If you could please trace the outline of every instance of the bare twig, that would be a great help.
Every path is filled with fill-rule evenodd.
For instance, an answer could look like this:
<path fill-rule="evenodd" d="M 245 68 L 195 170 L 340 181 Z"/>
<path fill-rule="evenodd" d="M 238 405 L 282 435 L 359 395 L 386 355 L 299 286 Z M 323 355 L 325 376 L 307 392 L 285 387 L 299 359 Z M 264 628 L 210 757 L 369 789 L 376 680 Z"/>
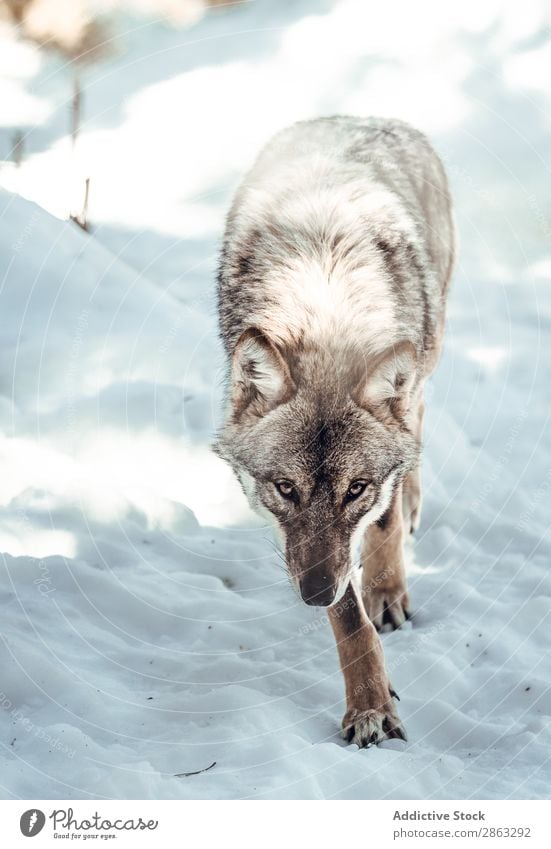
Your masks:
<path fill-rule="evenodd" d="M 71 135 L 73 150 L 74 150 L 80 131 L 82 94 L 78 70 L 76 70 L 74 75 L 73 86 L 73 95 L 71 105 Z"/>
<path fill-rule="evenodd" d="M 89 194 L 90 178 L 86 178 L 85 183 L 85 191 L 83 207 L 81 213 L 74 213 L 70 215 L 70 219 L 73 221 L 85 231 L 88 232 L 90 228 L 88 218 L 88 206 Z"/>
<path fill-rule="evenodd" d="M 19 129 L 14 135 L 13 145 L 12 152 L 12 157 L 16 167 L 20 167 L 23 159 L 24 151 L 24 137 L 22 132 Z"/>
<path fill-rule="evenodd" d="M 214 762 L 207 767 L 196 771 L 180 773 L 173 776 L 179 778 L 184 777 L 188 777 L 200 774 L 205 772 L 213 768 L 217 764 Z"/>

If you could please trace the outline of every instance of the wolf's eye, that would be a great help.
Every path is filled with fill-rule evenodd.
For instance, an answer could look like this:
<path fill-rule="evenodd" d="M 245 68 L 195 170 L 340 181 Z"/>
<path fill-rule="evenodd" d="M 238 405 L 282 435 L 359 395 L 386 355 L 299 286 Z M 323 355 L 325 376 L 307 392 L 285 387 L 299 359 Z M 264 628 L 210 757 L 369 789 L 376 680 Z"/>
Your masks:
<path fill-rule="evenodd" d="M 357 480 L 352 483 L 349 487 L 346 494 L 346 500 L 348 501 L 353 500 L 359 497 L 364 492 L 368 485 L 368 482 L 363 480 Z"/>
<path fill-rule="evenodd" d="M 296 494 L 296 490 L 294 486 L 290 481 L 286 480 L 275 481 L 274 484 L 276 488 L 279 493 L 283 498 L 291 500 L 295 498 Z"/>

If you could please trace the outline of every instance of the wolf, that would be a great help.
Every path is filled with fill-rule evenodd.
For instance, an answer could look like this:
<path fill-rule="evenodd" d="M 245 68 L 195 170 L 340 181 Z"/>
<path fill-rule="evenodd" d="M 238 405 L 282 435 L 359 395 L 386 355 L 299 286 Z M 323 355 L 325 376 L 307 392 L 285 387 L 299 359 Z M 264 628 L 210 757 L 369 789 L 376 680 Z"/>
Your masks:
<path fill-rule="evenodd" d="M 231 464 L 252 507 L 274 523 L 291 581 L 306 604 L 326 607 L 336 641 L 345 684 L 347 704 L 341 730 L 346 739 L 364 748 L 388 738 L 406 738 L 385 666 L 378 630 L 400 627 L 411 615 L 402 548 L 407 535 L 418 527 L 421 509 L 420 460 L 425 382 L 437 364 L 443 340 L 447 296 L 455 258 L 455 233 L 451 197 L 443 164 L 425 136 L 404 122 L 389 119 L 336 116 L 299 122 L 278 133 L 264 148 L 237 191 L 227 217 L 218 271 L 218 307 L 220 331 L 228 362 L 226 418 L 215 443 L 217 453 Z"/>

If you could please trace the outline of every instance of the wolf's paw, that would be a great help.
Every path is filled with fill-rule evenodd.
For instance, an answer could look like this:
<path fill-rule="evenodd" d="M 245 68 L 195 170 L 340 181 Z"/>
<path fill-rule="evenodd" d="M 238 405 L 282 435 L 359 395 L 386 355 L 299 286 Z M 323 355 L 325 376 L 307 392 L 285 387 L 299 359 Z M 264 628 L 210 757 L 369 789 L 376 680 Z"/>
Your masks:
<path fill-rule="evenodd" d="M 378 586 L 363 592 L 363 600 L 366 611 L 375 628 L 379 631 L 385 626 L 390 626 L 389 630 L 394 630 L 401 627 L 405 621 L 411 618 L 410 603 L 408 593 L 402 586 L 394 587 Z"/>
<path fill-rule="evenodd" d="M 355 744 L 361 748 L 376 745 L 386 739 L 398 739 L 407 740 L 406 733 L 392 704 L 385 704 L 381 709 L 355 710 L 348 710 L 343 719 L 341 733 L 345 740 Z"/>

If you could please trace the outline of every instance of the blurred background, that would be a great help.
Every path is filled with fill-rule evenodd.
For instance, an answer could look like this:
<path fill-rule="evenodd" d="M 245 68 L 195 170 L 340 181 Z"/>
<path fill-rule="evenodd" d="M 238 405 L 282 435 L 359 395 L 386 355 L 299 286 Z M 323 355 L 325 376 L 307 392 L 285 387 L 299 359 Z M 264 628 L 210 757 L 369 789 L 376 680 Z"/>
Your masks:
<path fill-rule="evenodd" d="M 548 517 L 551 453 L 548 435 L 551 379 L 551 7 L 546 0 L 465 0 L 461 3 L 348 0 L 256 0 L 232 3 L 185 0 L 1 0 L 0 22 L 0 550 L 4 553 L 1 731 L 7 793 L 38 798 L 96 795 L 135 798 L 162 796 L 432 797 L 548 796 L 551 748 L 549 676 L 543 670 L 551 646 Z M 411 631 L 385 635 L 385 649 L 412 743 L 406 753 L 383 749 L 355 756 L 337 740 L 343 690 L 333 645 L 324 623 L 295 599 L 262 524 L 253 518 L 230 472 L 209 450 L 222 410 L 224 365 L 217 336 L 214 285 L 218 248 L 231 195 L 260 148 L 276 130 L 296 120 L 335 113 L 399 116 L 428 133 L 450 174 L 461 241 L 442 363 L 428 390 L 424 517 L 412 565 L 416 617 Z M 185 786 L 174 774 L 214 762 L 220 765 Z"/>

